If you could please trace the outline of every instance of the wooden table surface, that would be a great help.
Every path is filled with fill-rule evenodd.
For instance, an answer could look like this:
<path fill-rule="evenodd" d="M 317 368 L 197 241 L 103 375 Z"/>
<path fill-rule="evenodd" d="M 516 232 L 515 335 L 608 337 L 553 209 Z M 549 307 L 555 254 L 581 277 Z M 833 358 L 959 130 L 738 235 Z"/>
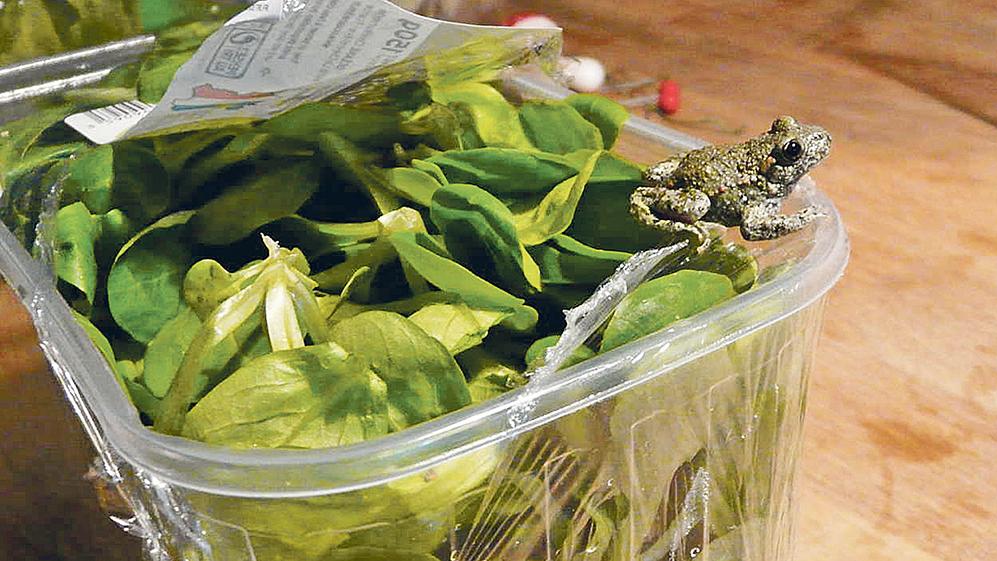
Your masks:
<path fill-rule="evenodd" d="M 852 260 L 843 281 L 832 292 L 812 386 L 800 487 L 799 561 L 856 558 L 872 561 L 997 560 L 997 56 L 997 5 L 986 0 L 895 2 L 876 0 L 758 1 L 754 2 L 631 0 L 514 0 L 502 9 L 543 11 L 565 26 L 567 54 L 595 56 L 605 62 L 614 83 L 639 78 L 673 78 L 683 87 L 683 108 L 666 124 L 713 141 L 729 141 L 764 130 L 775 114 L 787 114 L 825 126 L 834 136 L 832 155 L 812 175 L 842 211 L 852 242 Z M 37 519 L 64 519 L 80 535 L 103 526 L 79 521 L 88 507 L 85 485 L 60 484 L 54 469 L 30 468 L 40 462 L 67 462 L 61 478 L 75 479 L 84 468 L 86 452 L 47 375 L 23 314 L 8 294 L 0 295 L 0 394 L 14 414 L 0 415 L 5 437 L 0 446 L 0 476 L 12 482 L 23 469 L 36 469 L 34 497 L 19 494 L 12 503 Z M 70 535 L 62 540 L 108 559 L 119 557 L 121 542 Z M 11 451 L 32 439 L 21 435 L 40 428 L 54 441 L 31 458 L 12 458 Z M 63 492 L 66 509 L 55 513 L 47 496 Z M 56 438 L 75 441 L 77 451 L 58 451 Z M 52 438 L 53 426 L 65 433 Z"/>

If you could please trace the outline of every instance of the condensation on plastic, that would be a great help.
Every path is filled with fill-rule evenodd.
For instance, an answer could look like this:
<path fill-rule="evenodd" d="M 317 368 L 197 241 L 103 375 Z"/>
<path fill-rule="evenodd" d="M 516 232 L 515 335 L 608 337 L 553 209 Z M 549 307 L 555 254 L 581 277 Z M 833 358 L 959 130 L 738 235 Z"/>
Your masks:
<path fill-rule="evenodd" d="M 805 232 L 752 248 L 761 265 L 795 263 L 779 276 L 726 303 L 641 340 L 565 370 L 535 376 L 527 386 L 502 397 L 373 441 L 328 450 L 229 450 L 158 434 L 144 427 L 105 362 L 70 315 L 45 266 L 29 257 L 5 228 L 0 228 L 0 270 L 28 307 L 52 369 L 99 454 L 91 475 L 111 518 L 144 541 L 146 558 L 158 561 L 433 559 L 458 561 L 573 560 L 637 561 L 703 559 L 710 561 L 785 561 L 791 557 L 794 471 L 800 447 L 807 382 L 826 292 L 842 274 L 849 246 L 833 205 L 805 179 L 791 204 L 820 204 L 830 215 Z M 618 148 L 626 156 L 645 163 L 702 144 L 698 140 L 633 117 Z M 610 303 L 651 274 L 667 250 L 630 269 L 582 308 L 594 315 L 578 314 L 578 343 L 608 315 Z M 507 89 L 521 97 L 561 97 L 566 90 L 520 73 L 509 80 Z"/>

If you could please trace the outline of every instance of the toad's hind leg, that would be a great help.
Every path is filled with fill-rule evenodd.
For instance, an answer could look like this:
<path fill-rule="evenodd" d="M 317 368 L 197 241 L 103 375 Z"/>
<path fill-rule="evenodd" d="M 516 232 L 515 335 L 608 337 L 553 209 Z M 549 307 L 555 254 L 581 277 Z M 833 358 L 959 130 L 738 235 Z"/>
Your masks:
<path fill-rule="evenodd" d="M 771 199 L 750 207 L 744 212 L 740 231 L 745 240 L 752 241 L 771 240 L 799 230 L 825 214 L 816 206 L 807 207 L 791 215 L 778 214 L 780 203 L 779 199 Z"/>

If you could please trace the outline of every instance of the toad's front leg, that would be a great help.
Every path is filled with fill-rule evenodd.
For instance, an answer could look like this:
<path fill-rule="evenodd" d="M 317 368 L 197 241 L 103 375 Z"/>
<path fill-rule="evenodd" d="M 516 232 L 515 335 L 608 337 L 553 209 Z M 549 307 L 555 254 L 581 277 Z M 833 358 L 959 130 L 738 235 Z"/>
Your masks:
<path fill-rule="evenodd" d="M 740 229 L 741 233 L 745 240 L 752 241 L 771 240 L 799 230 L 825 214 L 817 206 L 810 206 L 790 215 L 779 214 L 780 199 L 771 199 L 749 207 L 743 213 Z"/>
<path fill-rule="evenodd" d="M 630 197 L 630 212 L 637 221 L 646 226 L 667 233 L 687 236 L 692 235 L 694 244 L 701 249 L 712 236 L 708 224 L 698 221 L 708 212 L 711 203 L 709 197 L 703 192 L 696 190 L 668 190 L 657 187 L 640 187 Z"/>

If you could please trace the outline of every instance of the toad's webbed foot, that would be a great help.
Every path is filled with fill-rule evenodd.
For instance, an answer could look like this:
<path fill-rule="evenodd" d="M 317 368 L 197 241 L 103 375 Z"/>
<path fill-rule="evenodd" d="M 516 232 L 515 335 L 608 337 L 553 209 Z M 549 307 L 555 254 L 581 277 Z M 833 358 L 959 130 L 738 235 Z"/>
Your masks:
<path fill-rule="evenodd" d="M 769 199 L 760 204 L 751 206 L 744 212 L 740 229 L 741 233 L 745 240 L 752 241 L 771 240 L 799 230 L 825 214 L 817 206 L 810 206 L 790 215 L 783 215 L 778 213 L 780 203 L 779 199 Z"/>

